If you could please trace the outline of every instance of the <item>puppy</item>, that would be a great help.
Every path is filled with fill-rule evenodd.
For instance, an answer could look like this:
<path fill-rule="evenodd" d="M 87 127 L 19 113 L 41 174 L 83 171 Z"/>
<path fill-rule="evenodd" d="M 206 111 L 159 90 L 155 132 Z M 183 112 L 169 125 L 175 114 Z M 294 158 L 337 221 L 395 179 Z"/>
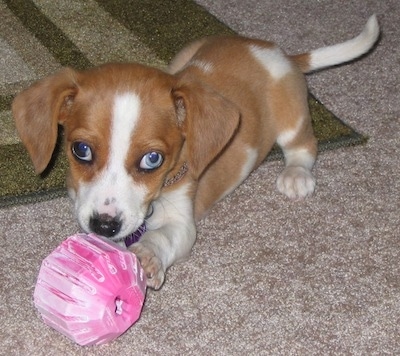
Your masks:
<path fill-rule="evenodd" d="M 185 48 L 173 59 L 166 72 L 138 64 L 106 64 L 83 72 L 67 68 L 34 84 L 16 97 L 12 108 L 18 132 L 30 155 L 36 172 L 40 173 L 47 167 L 55 147 L 59 123 L 64 127 L 65 142 L 70 168 L 67 184 L 78 222 L 84 231 L 97 233 L 114 241 L 122 241 L 145 223 L 147 230 L 138 242 L 129 247 L 139 258 L 146 273 L 149 287 L 157 289 L 162 286 L 167 268 L 177 261 L 188 256 L 195 241 L 196 233 L 195 223 L 204 216 L 215 203 L 231 192 L 263 161 L 275 142 L 281 147 L 285 158 L 285 167 L 277 181 L 278 190 L 292 199 L 305 198 L 313 193 L 316 184 L 311 171 L 316 158 L 317 146 L 310 120 L 305 79 L 303 74 L 352 60 L 369 51 L 380 35 L 376 17 L 372 15 L 360 35 L 346 42 L 297 55 L 288 56 L 273 43 L 240 37 L 216 37 L 199 40 Z"/>

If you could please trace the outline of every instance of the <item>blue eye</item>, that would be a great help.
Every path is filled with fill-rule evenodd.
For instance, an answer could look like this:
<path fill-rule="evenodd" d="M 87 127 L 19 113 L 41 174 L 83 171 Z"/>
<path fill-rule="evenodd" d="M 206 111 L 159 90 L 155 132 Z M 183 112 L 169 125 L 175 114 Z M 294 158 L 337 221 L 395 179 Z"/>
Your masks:
<path fill-rule="evenodd" d="M 83 142 L 77 141 L 72 144 L 72 152 L 77 159 L 83 161 L 87 162 L 91 162 L 93 158 L 92 155 L 92 151 L 89 145 Z"/>
<path fill-rule="evenodd" d="M 140 168 L 146 170 L 153 170 L 161 166 L 163 162 L 163 157 L 160 153 L 156 152 L 150 152 L 148 153 L 142 157 L 140 164 Z"/>

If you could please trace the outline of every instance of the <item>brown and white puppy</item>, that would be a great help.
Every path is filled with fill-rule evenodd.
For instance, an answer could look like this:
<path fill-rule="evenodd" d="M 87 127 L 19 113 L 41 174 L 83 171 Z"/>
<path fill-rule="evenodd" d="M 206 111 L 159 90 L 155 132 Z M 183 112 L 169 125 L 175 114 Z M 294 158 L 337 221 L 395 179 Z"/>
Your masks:
<path fill-rule="evenodd" d="M 195 223 L 207 213 L 211 206 L 235 189 L 264 159 L 275 142 L 282 148 L 285 158 L 285 168 L 277 180 L 278 190 L 291 198 L 303 198 L 313 193 L 315 182 L 311 172 L 317 153 L 317 147 L 310 121 L 306 84 L 303 74 L 352 60 L 367 52 L 378 39 L 379 29 L 376 17 L 372 16 L 359 36 L 340 44 L 322 48 L 304 54 L 288 56 L 273 43 L 240 37 L 217 37 L 200 40 L 183 49 L 170 64 L 167 72 L 137 64 L 108 64 L 80 72 L 68 68 L 38 82 L 18 95 L 13 104 L 13 112 L 19 134 L 31 157 L 37 174 L 48 166 L 56 143 L 58 124 L 63 125 L 70 170 L 68 181 L 69 193 L 74 201 L 76 216 L 83 231 L 96 233 L 120 242 L 145 222 L 148 230 L 131 249 L 139 258 L 147 274 L 149 286 L 158 289 L 163 283 L 166 269 L 175 262 L 188 256 L 195 241 L 196 232 Z"/>

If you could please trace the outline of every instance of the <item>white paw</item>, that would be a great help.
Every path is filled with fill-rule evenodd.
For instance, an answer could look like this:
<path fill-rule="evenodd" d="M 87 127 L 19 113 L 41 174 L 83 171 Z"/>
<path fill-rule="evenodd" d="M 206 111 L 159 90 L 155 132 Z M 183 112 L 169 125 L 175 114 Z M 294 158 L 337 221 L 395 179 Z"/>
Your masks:
<path fill-rule="evenodd" d="M 314 178 L 310 171 L 303 167 L 298 166 L 296 167 L 286 167 L 283 171 L 278 178 L 277 183 L 277 187 L 279 191 L 287 196 L 291 199 L 302 199 L 310 195 L 314 192 L 316 183 Z"/>
<path fill-rule="evenodd" d="M 145 246 L 140 242 L 132 245 L 129 249 L 137 256 L 146 275 L 147 279 L 147 286 L 156 290 L 160 288 L 164 282 L 165 274 L 161 261 L 151 249 Z"/>

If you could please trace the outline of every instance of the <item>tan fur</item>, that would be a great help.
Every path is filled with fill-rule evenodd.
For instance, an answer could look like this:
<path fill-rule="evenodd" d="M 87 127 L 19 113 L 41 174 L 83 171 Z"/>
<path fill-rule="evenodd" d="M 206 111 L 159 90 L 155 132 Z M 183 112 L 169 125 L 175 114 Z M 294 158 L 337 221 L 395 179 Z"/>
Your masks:
<path fill-rule="evenodd" d="M 196 196 L 195 215 L 197 219 L 203 217 L 214 203 L 219 200 L 230 187 L 234 188 L 239 184 L 240 168 L 244 165 L 246 157 L 243 153 L 243 148 L 247 146 L 258 149 L 258 156 L 255 167 L 261 163 L 271 148 L 280 132 L 294 128 L 299 118 L 304 118 L 304 123 L 295 139 L 290 143 L 292 147 L 299 147 L 303 146 L 308 149 L 311 155 L 316 156 L 316 142 L 313 135 L 309 116 L 307 100 L 307 89 L 303 76 L 294 64 L 291 73 L 282 80 L 277 82 L 272 81 L 269 75 L 261 65 L 257 63 L 249 52 L 237 49 L 246 44 L 252 43 L 267 48 L 274 48 L 273 44 L 260 41 L 234 37 L 207 40 L 199 50 L 197 44 L 184 50 L 185 56 L 178 55 L 173 62 L 173 67 L 169 72 L 174 72 L 179 68 L 183 70 L 177 74 L 181 81 L 191 81 L 195 78 L 215 89 L 226 98 L 237 105 L 241 113 L 241 123 L 237 133 L 229 145 L 229 150 L 224 151 L 220 155 L 207 170 L 200 180 Z M 211 75 L 196 66 L 190 66 L 191 61 L 203 61 L 214 65 Z"/>
<path fill-rule="evenodd" d="M 17 130 L 30 155 L 37 173 L 41 173 L 47 166 L 49 162 L 56 143 L 58 127 L 57 123 L 62 121 L 64 109 L 68 103 L 68 97 L 74 94 L 76 89 L 74 84 L 73 71 L 66 69 L 35 84 L 28 89 L 18 95 L 15 99 L 12 106 Z"/>

